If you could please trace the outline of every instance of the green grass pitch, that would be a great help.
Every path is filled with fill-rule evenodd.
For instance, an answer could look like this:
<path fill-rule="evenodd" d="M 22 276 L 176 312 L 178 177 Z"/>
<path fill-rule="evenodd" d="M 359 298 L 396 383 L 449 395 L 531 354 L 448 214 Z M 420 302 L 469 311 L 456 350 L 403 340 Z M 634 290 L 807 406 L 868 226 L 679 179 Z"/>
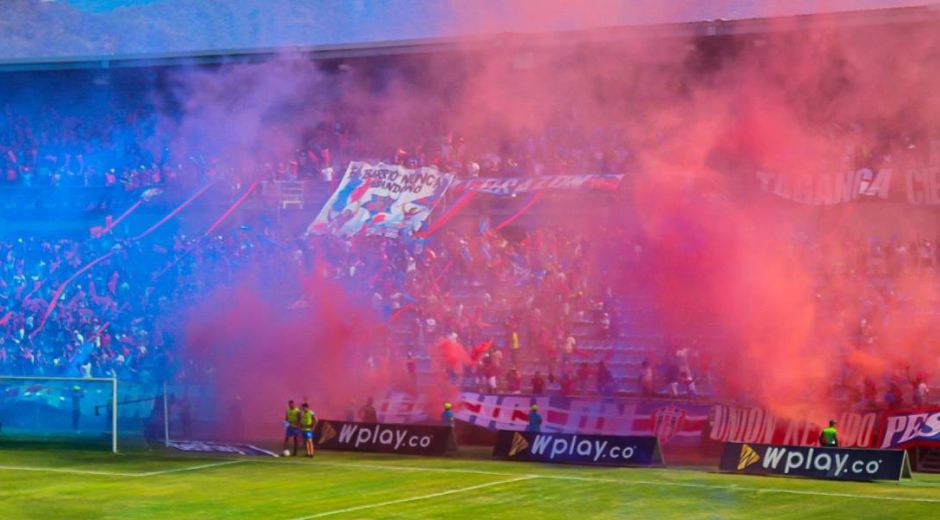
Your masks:
<path fill-rule="evenodd" d="M 626 518 L 940 518 L 940 475 L 915 474 L 915 479 L 901 483 L 852 483 L 718 474 L 707 468 L 623 469 L 550 465 L 486 460 L 487 451 L 471 448 L 454 457 L 430 458 L 327 452 L 320 451 L 314 460 L 300 458 L 216 457 L 150 453 L 114 455 L 100 451 L 0 447 L 0 519 L 171 518 L 262 518 L 266 519 L 333 518 L 474 518 L 479 519 Z"/>

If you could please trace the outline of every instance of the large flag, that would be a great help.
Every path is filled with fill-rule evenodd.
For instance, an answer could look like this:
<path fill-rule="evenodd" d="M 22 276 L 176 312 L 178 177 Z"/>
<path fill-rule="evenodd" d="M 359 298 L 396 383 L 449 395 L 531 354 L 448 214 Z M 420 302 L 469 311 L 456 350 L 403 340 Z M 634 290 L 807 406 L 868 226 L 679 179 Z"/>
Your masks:
<path fill-rule="evenodd" d="M 340 184 L 308 229 L 307 233 L 322 234 L 329 233 L 346 236 L 362 233 L 396 237 L 403 230 L 417 231 L 453 181 L 453 175 L 439 172 L 436 168 L 428 167 L 409 169 L 396 165 L 351 162 Z"/>

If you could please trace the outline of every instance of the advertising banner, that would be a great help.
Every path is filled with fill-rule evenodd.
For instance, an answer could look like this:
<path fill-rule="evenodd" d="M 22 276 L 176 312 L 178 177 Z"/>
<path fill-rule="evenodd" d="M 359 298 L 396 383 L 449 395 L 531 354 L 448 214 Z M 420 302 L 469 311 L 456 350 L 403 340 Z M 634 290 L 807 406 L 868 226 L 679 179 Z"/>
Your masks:
<path fill-rule="evenodd" d="M 934 447 L 940 447 L 940 407 L 925 408 L 908 410 L 891 410 L 884 412 L 884 426 L 882 431 L 880 448 L 889 448 Z"/>
<path fill-rule="evenodd" d="M 591 465 L 620 466 L 640 466 L 663 465 L 664 463 L 658 439 L 652 436 L 622 436 L 527 432 L 500 430 L 492 457 L 510 460 Z"/>
<path fill-rule="evenodd" d="M 709 438 L 714 441 L 812 446 L 816 444 L 820 432 L 823 426 L 807 418 L 783 419 L 760 407 L 743 407 L 731 405 L 714 405 L 711 410 L 712 420 Z M 836 416 L 840 445 L 844 447 L 875 447 L 875 436 L 878 430 L 878 412 L 846 412 Z"/>
<path fill-rule="evenodd" d="M 398 165 L 374 164 L 363 162 L 351 162 L 337 189 L 326 203 L 306 232 L 313 234 L 323 234 L 330 233 L 341 236 L 348 236 L 360 233 L 396 237 L 403 230 L 417 231 L 450 185 L 454 175 L 442 173 L 434 168 L 427 167 L 408 169 Z"/>
<path fill-rule="evenodd" d="M 315 432 L 315 440 L 317 447 L 330 450 L 391 453 L 414 455 L 444 455 L 452 443 L 452 428 L 448 426 L 438 426 L 364 423 L 327 420 L 321 420 L 317 424 Z"/>
<path fill-rule="evenodd" d="M 196 441 L 181 440 L 177 441 L 169 441 L 168 446 L 180 451 L 190 452 L 219 453 L 243 455 L 254 455 L 277 456 L 275 453 L 249 444 L 234 444 L 204 441 Z"/>
<path fill-rule="evenodd" d="M 911 477 L 910 463 L 906 452 L 902 450 L 886 450 L 793 446 L 740 443 L 726 443 L 720 462 L 720 471 L 757 475 L 782 475 L 834 480 L 872 481 L 879 480 L 898 480 Z"/>

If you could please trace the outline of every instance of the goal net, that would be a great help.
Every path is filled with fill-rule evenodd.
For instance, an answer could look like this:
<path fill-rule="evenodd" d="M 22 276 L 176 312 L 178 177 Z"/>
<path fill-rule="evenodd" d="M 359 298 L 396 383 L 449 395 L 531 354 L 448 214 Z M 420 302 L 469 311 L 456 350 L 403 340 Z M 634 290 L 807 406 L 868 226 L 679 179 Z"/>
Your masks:
<path fill-rule="evenodd" d="M 97 446 L 118 452 L 118 419 L 121 410 L 118 395 L 118 381 L 114 378 L 80 378 L 25 376 L 0 376 L 0 445 L 15 442 L 39 442 Z"/>

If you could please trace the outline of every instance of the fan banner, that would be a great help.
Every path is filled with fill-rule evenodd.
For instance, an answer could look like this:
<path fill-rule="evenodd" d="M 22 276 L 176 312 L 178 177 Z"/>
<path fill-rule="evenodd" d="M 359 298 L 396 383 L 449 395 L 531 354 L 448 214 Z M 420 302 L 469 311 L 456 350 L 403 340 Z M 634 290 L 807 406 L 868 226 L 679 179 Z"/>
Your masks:
<path fill-rule="evenodd" d="M 613 435 L 656 436 L 662 445 L 698 446 L 701 442 L 709 411 L 709 405 L 690 402 L 655 400 L 637 400 L 606 398 L 580 398 L 557 396 L 535 396 L 484 394 L 469 392 L 462 392 L 456 407 L 455 416 L 459 420 L 492 430 L 524 430 L 528 423 L 527 412 L 532 404 L 536 404 L 543 416 L 542 430 L 546 432 Z"/>
<path fill-rule="evenodd" d="M 909 410 L 893 410 L 885 411 L 883 417 L 883 432 L 881 436 L 881 448 L 940 447 L 940 407 L 931 407 Z"/>
<path fill-rule="evenodd" d="M 731 405 L 714 405 L 711 410 L 712 421 L 708 436 L 711 440 L 721 442 L 739 442 L 773 444 L 810 446 L 815 445 L 824 424 L 819 423 L 808 415 L 789 418 L 780 417 L 761 407 L 746 407 Z M 879 423 L 879 412 L 844 412 L 832 417 L 837 420 L 840 445 L 844 447 L 876 447 L 876 437 Z"/>
<path fill-rule="evenodd" d="M 860 201 L 891 201 L 905 203 L 915 206 L 940 206 L 940 192 L 935 188 L 940 182 L 940 168 L 936 165 L 924 165 L 905 168 L 882 168 L 866 167 L 844 171 L 826 172 L 805 172 L 797 174 L 785 174 L 777 172 L 759 171 L 754 175 L 761 190 L 784 199 L 811 206 L 828 206 Z"/>
<path fill-rule="evenodd" d="M 417 232 L 453 181 L 453 175 L 439 172 L 436 168 L 428 167 L 409 169 L 402 166 L 381 163 L 351 162 L 341 182 L 307 230 L 308 234 L 325 234 L 330 233 L 341 236 L 352 236 L 360 233 L 396 237 L 404 230 Z"/>
<path fill-rule="evenodd" d="M 496 195 L 513 195 L 536 191 L 549 190 L 575 190 L 582 189 L 609 192 L 615 192 L 619 187 L 624 175 L 604 174 L 586 174 L 582 175 L 571 175 L 503 178 L 476 178 L 458 181 L 454 187 L 459 189 Z"/>

